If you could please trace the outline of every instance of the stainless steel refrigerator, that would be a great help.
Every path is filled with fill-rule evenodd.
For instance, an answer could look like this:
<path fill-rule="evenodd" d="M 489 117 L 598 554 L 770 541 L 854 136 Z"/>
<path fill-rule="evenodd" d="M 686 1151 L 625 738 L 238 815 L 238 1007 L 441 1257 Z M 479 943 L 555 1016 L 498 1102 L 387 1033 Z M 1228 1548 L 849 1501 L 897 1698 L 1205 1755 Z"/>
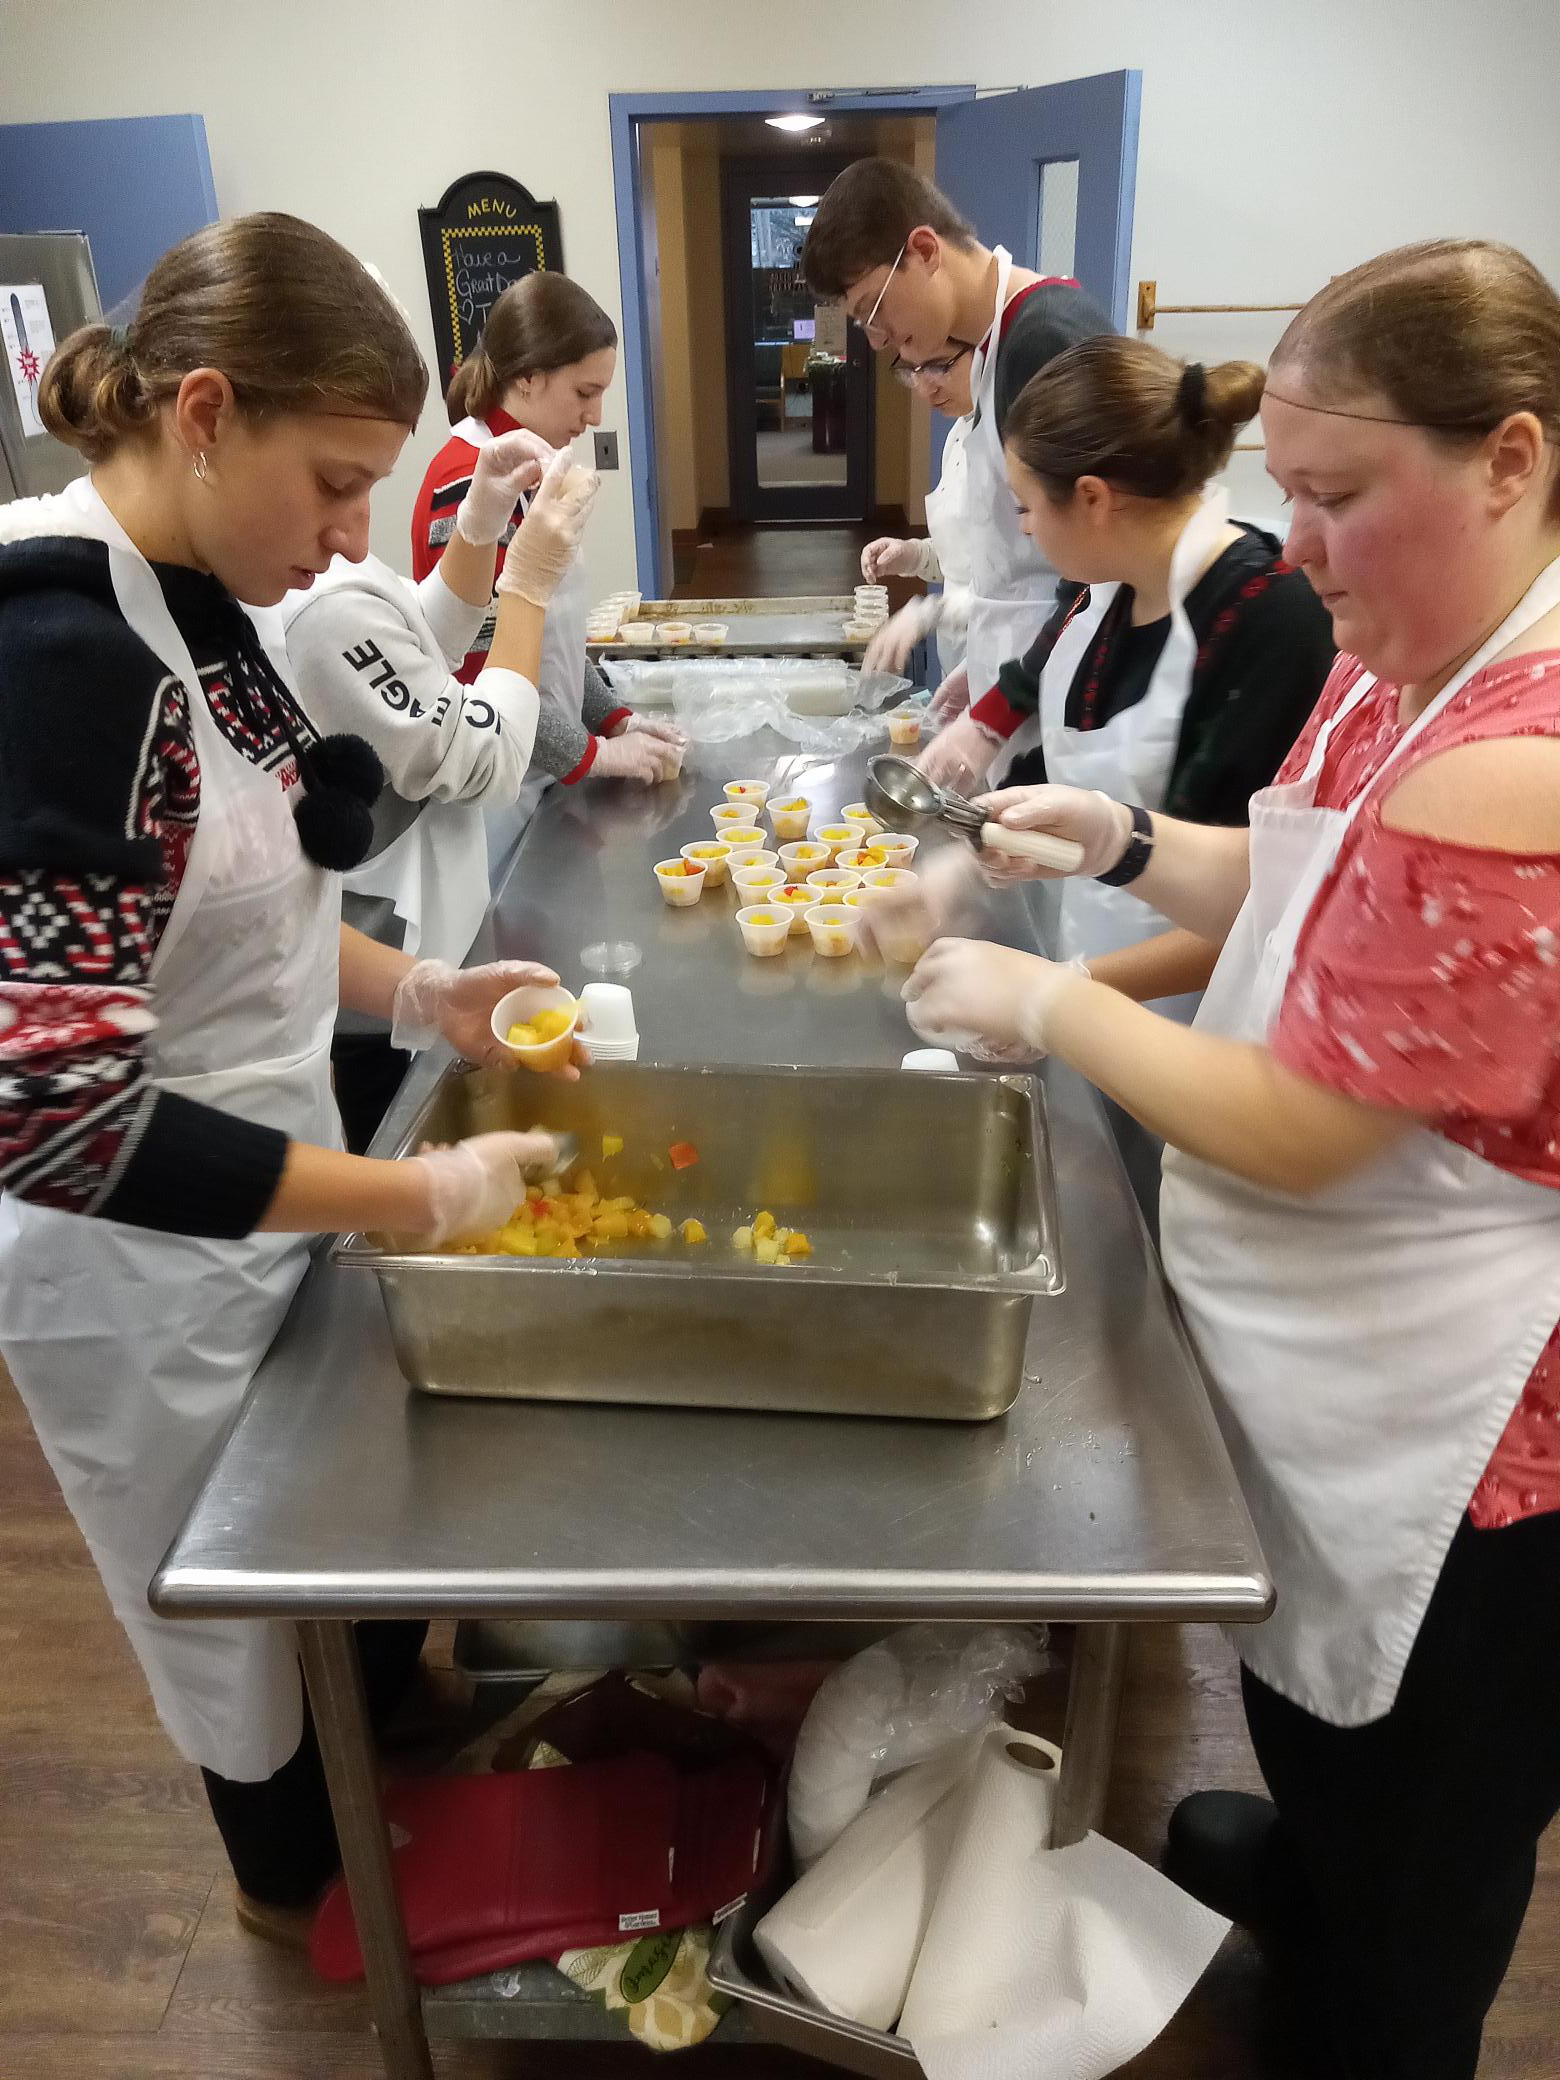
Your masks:
<path fill-rule="evenodd" d="M 78 231 L 0 235 L 0 393 L 0 502 L 59 490 L 86 470 L 85 459 L 44 432 L 36 412 L 37 384 L 52 348 L 78 326 L 102 316 L 88 238 Z"/>

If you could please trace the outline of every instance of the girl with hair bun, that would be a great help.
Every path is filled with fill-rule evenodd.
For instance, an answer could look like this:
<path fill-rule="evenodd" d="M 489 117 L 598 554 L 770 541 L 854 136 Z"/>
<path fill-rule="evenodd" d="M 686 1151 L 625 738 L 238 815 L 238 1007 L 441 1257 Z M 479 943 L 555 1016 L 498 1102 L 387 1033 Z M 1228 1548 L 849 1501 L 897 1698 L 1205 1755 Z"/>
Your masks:
<path fill-rule="evenodd" d="M 360 737 L 323 735 L 245 616 L 367 550 L 370 488 L 393 468 L 424 401 L 427 374 L 402 316 L 362 263 L 316 227 L 266 213 L 199 230 L 156 263 L 129 327 L 86 326 L 59 345 L 40 386 L 43 423 L 92 465 L 66 492 L 0 509 L 0 1351 L 145 1672 L 163 1727 L 203 1779 L 237 1878 L 245 1925 L 293 1938 L 338 1861 L 325 1784 L 303 1702 L 292 1626 L 272 1621 L 172 1623 L 151 1614 L 146 1591 L 292 1300 L 319 1231 L 383 1228 L 432 1245 L 490 1227 L 523 1197 L 526 1168 L 555 1160 L 553 1136 L 497 1133 L 393 1163 L 345 1154 L 330 1081 L 330 1041 L 339 1005 L 389 1019 L 404 1045 L 444 1039 L 474 1061 L 499 1055 L 488 1020 L 504 992 L 553 973 L 519 961 L 464 971 L 377 945 L 341 924 L 339 873 L 362 859 L 383 774 Z M 583 518 L 562 486 L 543 482 L 503 563 L 511 664 L 534 671 L 546 598 L 571 560 Z M 390 1706 L 416 1667 L 419 1630 L 359 1631 L 370 1696 Z"/>
<path fill-rule="evenodd" d="M 1106 334 L 1071 346 L 1031 378 L 1013 403 L 1003 429 L 1008 474 L 1024 528 L 1063 577 L 1056 610 L 1027 654 L 1003 666 L 998 685 L 930 744 L 920 764 L 935 779 L 967 791 L 983 779 L 1011 784 L 1048 779 L 1093 787 L 1202 822 L 1243 823 L 1249 796 L 1272 778 L 1314 704 L 1334 657 L 1328 617 L 1305 578 L 1286 566 L 1275 537 L 1228 519 L 1225 494 L 1207 489 L 1260 404 L 1264 373 L 1252 363 L 1184 364 L 1144 341 Z M 1067 883 L 1060 898 L 1059 951 L 1127 994 L 1190 1020 L 1215 951 L 1148 914 L 1132 897 L 1086 883 Z"/>
<path fill-rule="evenodd" d="M 1534 1883 L 1537 1846 L 1560 1802 L 1560 294 L 1522 254 L 1485 240 L 1446 239 L 1395 250 L 1332 279 L 1280 340 L 1261 407 L 1269 468 L 1292 506 L 1287 551 L 1326 603 L 1342 652 L 1303 734 L 1243 830 L 1201 826 L 1097 788 L 1046 784 L 987 798 L 1002 822 L 1076 842 L 1079 866 L 1223 949 L 1192 1031 L 1059 963 L 973 941 L 940 941 L 906 984 L 912 1023 L 930 1041 L 952 1027 L 1008 1051 L 1043 1049 L 1087 1076 L 1165 1141 L 1161 1253 L 1274 1580 L 1274 1614 L 1235 1631 L 1248 1729 L 1271 1798 L 1201 1791 L 1174 1812 L 1165 1868 L 1289 1966 L 1318 2041 L 1304 2068 L 1349 2080 L 1476 2080 L 1484 2018 L 1506 1972 Z"/>

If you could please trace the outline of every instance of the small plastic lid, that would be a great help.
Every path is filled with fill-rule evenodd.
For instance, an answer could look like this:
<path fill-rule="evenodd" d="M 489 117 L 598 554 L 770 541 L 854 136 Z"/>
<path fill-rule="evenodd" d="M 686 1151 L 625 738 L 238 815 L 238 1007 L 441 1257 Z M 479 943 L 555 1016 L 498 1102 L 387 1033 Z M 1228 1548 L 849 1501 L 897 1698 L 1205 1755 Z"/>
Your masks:
<path fill-rule="evenodd" d="M 929 1073 L 958 1073 L 959 1067 L 956 1055 L 947 1049 L 927 1048 L 909 1051 L 902 1059 L 901 1069 Z"/>

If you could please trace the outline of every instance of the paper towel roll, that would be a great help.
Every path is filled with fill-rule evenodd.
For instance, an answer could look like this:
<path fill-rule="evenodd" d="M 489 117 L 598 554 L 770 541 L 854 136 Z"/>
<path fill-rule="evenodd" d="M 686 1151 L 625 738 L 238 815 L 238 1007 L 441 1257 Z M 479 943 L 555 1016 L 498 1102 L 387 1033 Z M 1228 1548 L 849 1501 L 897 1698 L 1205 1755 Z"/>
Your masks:
<path fill-rule="evenodd" d="M 778 1982 L 796 1998 L 871 2027 L 889 2030 L 899 2014 L 959 1825 L 969 1773 L 982 1748 L 983 1733 L 963 1737 L 886 1786 L 755 1928 L 755 1943 Z"/>
<path fill-rule="evenodd" d="M 1061 1751 L 1040 1737 L 999 1725 L 982 1736 L 958 1815 L 956 1831 L 904 2002 L 900 2034 L 942 2035 L 969 2022 L 971 1987 L 980 1985 L 993 1919 L 1004 1913 L 1004 1881 L 1050 1847 Z"/>
<path fill-rule="evenodd" d="M 929 2080 L 1103 2080 L 1140 2053 L 1168 2022 L 1206 1966 L 1230 1926 L 1141 1861 L 1095 1834 L 1065 1849 L 1048 1848 L 1057 1782 L 1056 1769 L 1037 1769 L 1034 1749 L 1059 1762 L 1049 1744 L 1001 1728 L 988 1735 L 975 1763 L 953 1848 L 905 2000 L 898 2033 L 910 2041 Z"/>

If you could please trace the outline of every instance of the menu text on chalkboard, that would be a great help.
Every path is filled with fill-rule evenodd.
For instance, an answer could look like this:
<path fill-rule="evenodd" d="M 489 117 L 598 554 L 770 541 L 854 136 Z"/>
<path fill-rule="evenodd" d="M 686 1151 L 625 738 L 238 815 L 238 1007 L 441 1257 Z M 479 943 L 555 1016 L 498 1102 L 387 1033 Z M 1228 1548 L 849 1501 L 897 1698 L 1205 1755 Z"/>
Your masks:
<path fill-rule="evenodd" d="M 538 202 L 523 185 L 499 173 L 478 171 L 453 182 L 433 209 L 418 209 L 419 224 L 441 383 L 446 383 L 477 340 L 491 308 L 506 287 L 533 271 L 562 269 L 561 228 L 557 201 Z"/>

